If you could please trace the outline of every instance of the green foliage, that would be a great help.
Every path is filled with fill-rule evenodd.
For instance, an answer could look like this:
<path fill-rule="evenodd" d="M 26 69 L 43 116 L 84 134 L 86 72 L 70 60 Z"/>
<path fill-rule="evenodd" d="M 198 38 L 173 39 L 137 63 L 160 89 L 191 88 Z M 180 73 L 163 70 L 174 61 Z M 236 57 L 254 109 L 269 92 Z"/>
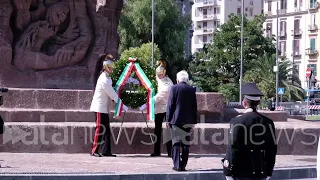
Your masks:
<path fill-rule="evenodd" d="M 186 36 L 186 31 L 189 30 L 191 23 L 190 17 L 181 16 L 178 8 L 174 1 L 170 0 L 159 0 L 155 2 L 155 42 L 158 46 L 161 52 L 161 57 L 167 59 L 172 67 L 177 66 L 183 66 L 185 65 L 180 63 L 184 60 L 184 44 Z M 148 43 L 152 41 L 152 18 L 151 0 L 127 0 L 124 7 L 124 12 L 121 17 L 119 29 L 121 41 L 120 46 L 120 53 L 131 47 L 138 47 L 145 43 Z"/>
<path fill-rule="evenodd" d="M 189 71 L 196 82 L 201 85 L 201 88 L 205 91 L 218 91 L 227 93 L 225 96 L 232 99 L 238 99 L 239 93 L 235 93 L 236 98 L 227 94 L 230 92 L 234 92 L 238 91 L 240 75 L 241 39 L 240 27 L 241 23 L 241 16 L 236 16 L 232 14 L 227 22 L 221 25 L 214 35 L 212 44 L 207 44 L 203 51 L 195 54 L 195 61 L 190 64 Z M 244 30 L 243 35 L 244 39 L 243 48 L 243 75 L 250 69 L 254 68 L 253 65 L 256 60 L 266 54 L 269 55 L 275 53 L 275 48 L 271 38 L 264 37 L 263 26 L 265 19 L 262 15 L 260 16 L 256 16 L 253 20 L 249 21 L 245 16 L 244 21 Z"/>
<path fill-rule="evenodd" d="M 235 84 L 231 83 L 227 83 L 229 84 L 221 84 L 223 85 L 219 86 L 219 90 L 218 92 L 222 93 L 224 97 L 227 102 L 233 102 L 238 101 L 237 97 L 238 99 L 239 86 L 235 86 Z"/>
<path fill-rule="evenodd" d="M 146 103 L 147 102 L 147 98 L 148 92 L 145 87 L 131 83 L 129 83 L 121 90 L 120 97 L 125 105 L 129 107 L 134 109 L 139 107 Z M 127 57 L 123 56 L 120 60 L 115 63 L 115 67 L 111 75 L 110 75 L 113 82 L 113 86 L 115 86 L 117 82 L 123 71 L 129 62 Z M 136 63 L 140 63 L 139 64 L 150 81 L 156 93 L 157 89 L 157 83 L 155 75 L 154 70 L 146 61 L 141 59 L 137 59 Z M 130 77 L 132 77 L 139 80 L 139 79 L 136 74 L 132 71 Z"/>
<path fill-rule="evenodd" d="M 147 44 L 142 44 L 141 47 L 132 47 L 126 50 L 121 54 L 121 58 L 123 59 L 127 59 L 130 57 L 135 57 L 141 61 L 145 61 L 143 62 L 151 65 L 152 57 L 152 43 L 145 43 Z M 155 43 L 154 52 L 154 56 L 155 60 L 159 59 L 160 57 L 160 51 L 157 45 Z"/>
<path fill-rule="evenodd" d="M 254 67 L 245 74 L 244 78 L 244 82 L 255 82 L 264 94 L 264 99 L 269 99 L 276 96 L 276 77 L 273 71 L 273 67 L 275 64 L 275 59 L 276 59 L 275 55 L 270 56 L 264 55 L 254 62 Z M 279 87 L 285 88 L 285 93 L 283 96 L 283 101 L 292 101 L 303 100 L 304 96 L 304 91 L 301 86 L 301 82 L 299 78 L 298 71 L 292 67 L 292 62 L 286 59 L 282 59 L 284 60 L 279 61 Z"/>

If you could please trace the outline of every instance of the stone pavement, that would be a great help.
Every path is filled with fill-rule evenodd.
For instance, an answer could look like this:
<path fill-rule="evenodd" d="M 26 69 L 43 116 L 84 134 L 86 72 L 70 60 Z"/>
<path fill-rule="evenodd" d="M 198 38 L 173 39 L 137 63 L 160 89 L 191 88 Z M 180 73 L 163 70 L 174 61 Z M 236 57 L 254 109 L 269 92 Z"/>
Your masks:
<path fill-rule="evenodd" d="M 191 154 L 187 168 L 187 172 L 174 172 L 172 169 L 172 162 L 170 158 L 166 157 L 150 157 L 147 155 L 118 155 L 118 157 L 100 157 L 102 158 L 93 157 L 88 154 L 56 154 L 34 153 L 0 153 L 0 162 L 2 166 L 0 169 L 0 179 L 12 177 L 30 177 L 46 176 L 51 178 L 59 176 L 65 178 L 74 176 L 91 177 L 108 177 L 113 179 L 117 179 L 121 177 L 131 179 L 144 179 L 148 180 L 157 179 L 207 179 L 210 177 L 215 180 L 223 179 L 220 161 L 223 155 L 201 155 Z M 276 165 L 276 170 L 273 179 L 311 178 L 315 178 L 316 156 L 300 156 L 283 155 L 277 156 Z"/>

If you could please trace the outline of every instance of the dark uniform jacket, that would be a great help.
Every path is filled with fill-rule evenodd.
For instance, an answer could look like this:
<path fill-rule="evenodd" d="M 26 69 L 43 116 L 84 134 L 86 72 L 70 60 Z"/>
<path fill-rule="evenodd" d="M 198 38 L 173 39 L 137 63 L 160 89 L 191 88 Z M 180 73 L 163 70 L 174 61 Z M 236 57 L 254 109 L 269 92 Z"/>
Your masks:
<path fill-rule="evenodd" d="M 224 169 L 224 175 L 241 178 L 265 178 L 272 175 L 273 169 L 274 168 L 277 150 L 277 146 L 275 132 L 275 127 L 273 121 L 266 117 L 251 109 L 251 112 L 247 112 L 240 116 L 233 118 L 230 123 L 229 143 L 227 147 L 226 157 L 222 160 L 222 164 Z"/>
<path fill-rule="evenodd" d="M 172 86 L 169 95 L 166 114 L 166 118 L 168 122 L 172 125 L 180 125 L 193 124 L 197 124 L 197 106 L 196 89 L 189 85 L 183 82 Z"/>

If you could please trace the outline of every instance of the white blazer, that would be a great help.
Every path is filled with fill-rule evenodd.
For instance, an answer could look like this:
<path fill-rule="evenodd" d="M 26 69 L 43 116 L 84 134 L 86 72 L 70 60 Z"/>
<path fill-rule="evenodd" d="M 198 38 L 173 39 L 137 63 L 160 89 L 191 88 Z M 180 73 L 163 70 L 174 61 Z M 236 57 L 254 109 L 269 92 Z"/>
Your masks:
<path fill-rule="evenodd" d="M 155 102 L 155 114 L 161 113 L 165 113 L 167 108 L 167 104 L 169 95 L 170 89 L 173 84 L 173 83 L 169 77 L 167 76 L 163 77 L 165 78 L 159 79 L 157 76 L 157 82 L 158 86 L 157 90 L 157 94 L 153 97 Z"/>
<path fill-rule="evenodd" d="M 112 86 L 112 80 L 106 72 L 103 72 L 99 77 L 96 85 L 95 90 L 90 109 L 90 111 L 103 113 L 107 114 L 111 111 L 109 110 L 111 102 L 110 101 L 112 100 L 116 102 L 118 101 L 118 94 L 117 94 Z"/>

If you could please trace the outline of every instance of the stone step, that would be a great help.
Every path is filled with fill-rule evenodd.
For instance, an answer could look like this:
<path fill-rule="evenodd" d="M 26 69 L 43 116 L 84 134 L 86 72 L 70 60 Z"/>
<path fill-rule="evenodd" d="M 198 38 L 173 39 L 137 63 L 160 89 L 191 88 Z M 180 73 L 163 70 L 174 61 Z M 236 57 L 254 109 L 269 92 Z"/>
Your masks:
<path fill-rule="evenodd" d="M 89 153 L 91 149 L 94 135 L 95 123 L 78 122 L 46 123 L 6 122 L 6 131 L 4 135 L 4 145 L 1 149 L 2 152 L 21 153 Z M 320 124 L 316 123 L 300 121 L 302 122 L 276 122 L 275 125 L 277 129 L 278 155 L 317 155 L 318 137 L 320 130 Z M 148 129 L 146 123 L 124 123 L 122 129 L 119 142 L 117 142 L 118 133 L 120 129 L 121 123 L 111 123 L 113 144 L 112 147 L 114 153 L 121 154 L 147 154 L 153 151 L 153 144 L 150 139 L 153 134 L 154 123 L 148 123 Z M 211 124 L 207 123 L 205 124 L 197 124 L 192 134 L 192 140 L 190 149 L 191 153 L 202 154 L 221 154 L 225 153 L 228 140 L 229 128 L 230 124 Z M 165 153 L 165 149 L 163 146 L 163 153 Z M 163 139 L 166 143 L 167 138 Z M 163 127 L 165 130 L 165 123 Z"/>
<path fill-rule="evenodd" d="M 95 116 L 93 112 L 86 110 L 50 109 L 31 109 L 9 108 L 0 108 L 0 114 L 6 122 L 95 122 Z M 244 112 L 243 110 L 237 109 L 225 108 L 223 118 L 217 115 L 199 112 L 198 117 L 198 122 L 203 123 L 217 123 L 228 122 L 234 117 Z M 135 111 L 129 110 L 126 114 L 124 121 L 127 122 L 145 122 L 146 111 L 143 115 L 140 111 Z M 266 116 L 277 122 L 283 121 L 287 121 L 287 116 L 288 116 L 286 112 L 282 112 L 262 111 L 261 113 Z M 112 122 L 120 122 L 112 117 L 110 120 Z M 111 118 L 113 115 L 114 111 L 111 111 Z"/>
<path fill-rule="evenodd" d="M 0 180 L 26 180 L 43 179 L 66 180 L 82 179 L 91 180 L 172 180 L 226 180 L 222 170 L 221 159 L 226 155 L 222 154 L 190 154 L 186 168 L 187 171 L 178 173 L 172 170 L 172 159 L 165 156 L 159 157 L 150 157 L 149 154 L 117 154 L 117 157 L 98 158 L 90 156 L 88 153 L 83 154 L 79 153 L 75 154 L 53 153 L 0 153 L 1 165 Z M 316 177 L 316 156 L 288 155 L 277 155 L 274 170 L 272 174 L 272 180 L 278 179 L 279 180 L 291 179 L 312 178 Z"/>

